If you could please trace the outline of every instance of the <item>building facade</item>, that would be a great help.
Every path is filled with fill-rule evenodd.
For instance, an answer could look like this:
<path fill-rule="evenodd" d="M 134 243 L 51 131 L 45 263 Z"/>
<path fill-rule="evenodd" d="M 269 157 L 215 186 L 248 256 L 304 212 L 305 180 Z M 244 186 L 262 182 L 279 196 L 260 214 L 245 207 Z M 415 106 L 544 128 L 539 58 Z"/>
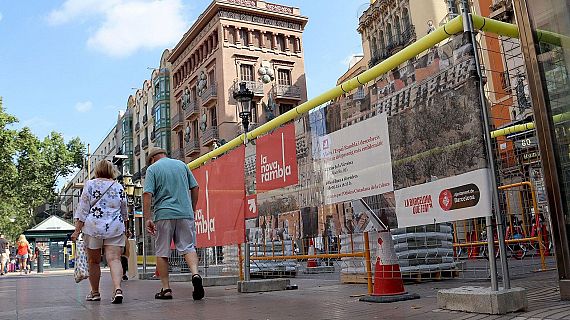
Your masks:
<path fill-rule="evenodd" d="M 302 43 L 302 34 L 307 21 L 298 8 L 269 3 L 261 0 L 214 0 L 171 52 L 168 60 L 172 65 L 172 93 L 171 97 L 172 155 L 176 158 L 188 162 L 243 133 L 236 103 L 232 96 L 241 81 L 254 93 L 250 129 L 279 115 L 307 100 Z M 265 84 L 261 79 L 265 75 Z"/>

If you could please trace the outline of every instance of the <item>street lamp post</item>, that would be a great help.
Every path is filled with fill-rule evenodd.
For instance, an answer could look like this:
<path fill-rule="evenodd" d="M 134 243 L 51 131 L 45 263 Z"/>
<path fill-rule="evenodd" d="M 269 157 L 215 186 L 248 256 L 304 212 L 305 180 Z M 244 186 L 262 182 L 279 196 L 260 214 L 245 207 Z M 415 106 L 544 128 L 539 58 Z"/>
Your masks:
<path fill-rule="evenodd" d="M 131 233 L 130 238 L 134 237 L 134 205 L 135 203 L 134 198 L 135 186 L 132 182 L 132 175 L 128 172 L 123 175 L 123 183 L 127 197 L 128 215 L 128 225 L 130 233 Z"/>
<path fill-rule="evenodd" d="M 238 113 L 239 117 L 241 118 L 244 129 L 244 145 L 247 145 L 247 137 L 249 126 L 251 114 L 251 102 L 254 96 L 254 93 L 246 87 L 246 83 L 242 81 L 239 85 L 239 91 L 234 92 L 233 97 L 238 102 L 237 104 L 239 112 Z M 244 219 L 245 244 L 244 253 L 245 257 L 244 262 L 244 280 L 249 282 L 250 278 L 250 247 L 246 229 L 245 226 L 245 217 Z M 244 204 L 244 211 L 246 207 Z"/>

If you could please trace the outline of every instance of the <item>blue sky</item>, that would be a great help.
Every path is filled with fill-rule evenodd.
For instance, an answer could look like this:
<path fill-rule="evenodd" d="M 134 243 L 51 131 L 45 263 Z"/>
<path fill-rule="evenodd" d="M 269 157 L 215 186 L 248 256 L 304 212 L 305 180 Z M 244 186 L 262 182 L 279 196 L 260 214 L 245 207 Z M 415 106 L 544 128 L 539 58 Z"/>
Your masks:
<path fill-rule="evenodd" d="M 1 0 L 0 5 L 0 92 L 6 110 L 20 120 L 19 126 L 29 126 L 41 139 L 53 130 L 61 132 L 68 139 L 77 136 L 95 148 L 114 125 L 119 111 L 125 109 L 128 96 L 150 76 L 149 67 L 157 67 L 164 48 L 172 48 L 211 1 L 207 0 L 103 0 L 17 1 Z M 305 64 L 310 98 L 334 86 L 338 77 L 347 70 L 349 57 L 362 51 L 360 36 L 357 32 L 358 16 L 369 0 L 278 0 L 272 2 L 299 7 L 303 15 L 310 18 L 304 34 Z"/>

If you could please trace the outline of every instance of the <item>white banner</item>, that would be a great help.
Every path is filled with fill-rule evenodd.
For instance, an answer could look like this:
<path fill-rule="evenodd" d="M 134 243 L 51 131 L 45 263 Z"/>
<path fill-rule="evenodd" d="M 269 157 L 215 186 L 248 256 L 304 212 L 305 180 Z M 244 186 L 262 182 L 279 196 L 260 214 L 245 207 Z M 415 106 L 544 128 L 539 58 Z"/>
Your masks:
<path fill-rule="evenodd" d="M 492 215 L 489 176 L 489 169 L 484 168 L 458 175 L 415 186 L 402 189 L 395 191 L 396 213 L 399 227 L 406 227 L 453 221 Z"/>
<path fill-rule="evenodd" d="M 393 190 L 391 155 L 389 141 L 387 114 L 381 114 L 319 138 L 319 153 L 324 164 L 323 173 L 325 204 L 329 204 L 361 198 L 367 196 L 385 193 Z"/>

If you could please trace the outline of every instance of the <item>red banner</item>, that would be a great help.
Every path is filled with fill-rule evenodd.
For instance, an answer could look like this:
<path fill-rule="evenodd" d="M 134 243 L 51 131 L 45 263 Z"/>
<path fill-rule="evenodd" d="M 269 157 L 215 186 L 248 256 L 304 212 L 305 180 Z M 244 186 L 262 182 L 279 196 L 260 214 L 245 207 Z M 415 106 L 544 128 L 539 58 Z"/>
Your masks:
<path fill-rule="evenodd" d="M 292 123 L 275 130 L 272 134 L 261 137 L 256 140 L 256 187 L 258 192 L 262 192 L 298 184 L 298 169 L 296 155 L 295 126 Z"/>
<path fill-rule="evenodd" d="M 199 197 L 195 214 L 197 241 L 197 247 L 204 247 L 219 246 L 240 243 L 244 243 L 244 205 L 245 201 L 244 172 L 245 148 L 241 146 L 227 154 L 192 171 L 199 185 Z"/>
<path fill-rule="evenodd" d="M 257 218 L 258 216 L 257 201 L 257 194 L 252 194 L 254 195 L 250 195 L 246 196 L 246 200 L 245 219 L 253 218 Z"/>

